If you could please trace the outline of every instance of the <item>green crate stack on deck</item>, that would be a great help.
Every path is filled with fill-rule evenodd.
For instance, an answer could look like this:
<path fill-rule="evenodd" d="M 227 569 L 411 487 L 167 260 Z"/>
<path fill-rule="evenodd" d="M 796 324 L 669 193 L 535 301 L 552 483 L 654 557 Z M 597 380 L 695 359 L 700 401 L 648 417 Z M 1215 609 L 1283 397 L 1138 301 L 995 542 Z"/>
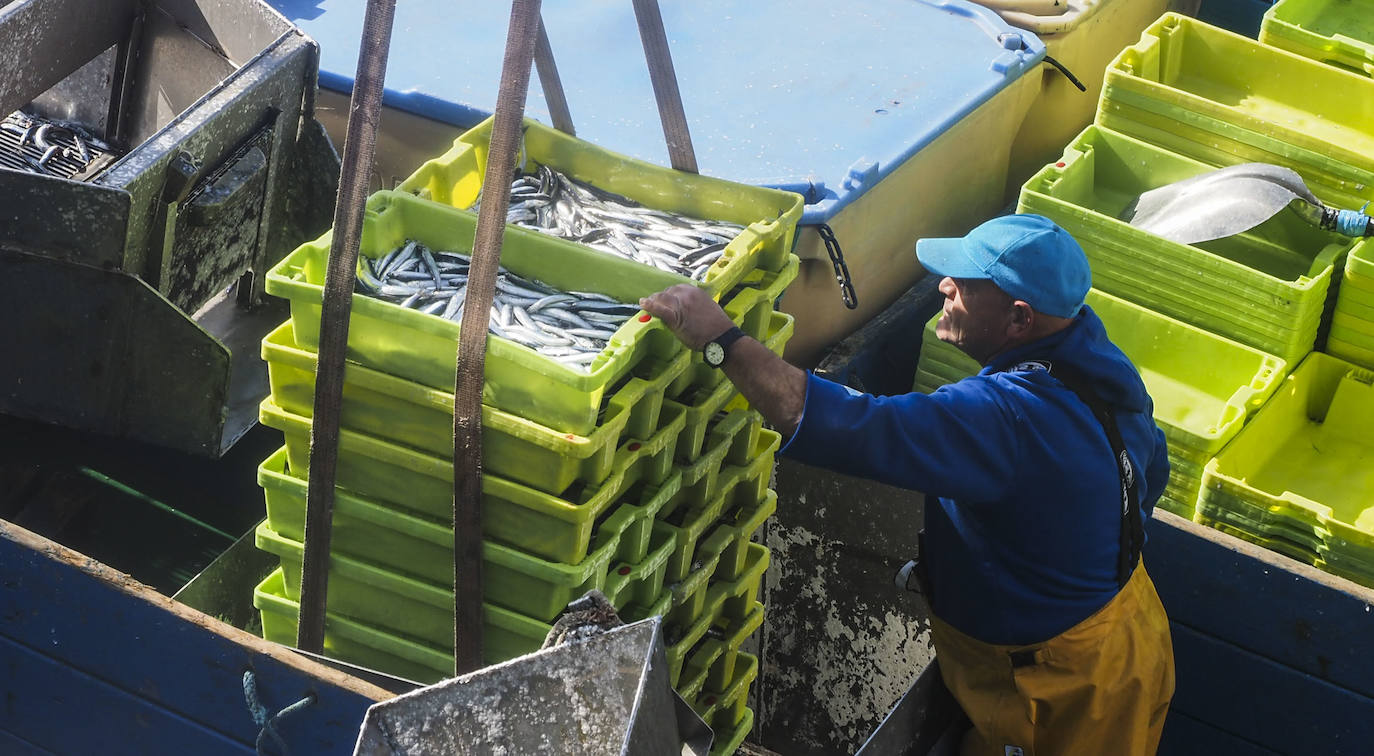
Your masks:
<path fill-rule="evenodd" d="M 758 599 L 762 575 L 768 564 L 768 550 L 750 541 L 778 504 L 768 486 L 779 439 L 745 403 L 721 371 L 705 365 L 700 353 L 691 353 L 686 370 L 666 389 L 667 400 L 682 408 L 685 422 L 674 451 L 668 484 L 677 490 L 656 513 L 656 526 L 672 534 L 675 542 L 663 579 L 670 595 L 664 613 L 672 680 L 684 697 L 711 723 L 726 746 L 740 742 L 753 723 L 744 701 L 757 674 L 757 660 L 738 649 L 762 624 L 763 608 Z M 798 275 L 799 261 L 790 251 L 803 204 L 799 195 L 671 171 L 607 151 L 527 119 L 524 125 L 522 155 L 527 173 L 544 164 L 574 179 L 650 207 L 695 217 L 734 222 L 746 227 L 701 280 L 736 324 L 780 356 L 793 331 L 793 318 L 775 310 L 775 302 Z M 422 166 L 397 189 L 452 208 L 470 208 L 480 196 L 490 135 L 490 119 L 459 138 L 449 151 Z M 550 238 L 535 230 L 508 225 L 506 237 Z M 552 239 L 558 246 L 581 247 L 572 241 Z"/>
<path fill-rule="evenodd" d="M 1224 166 L 1248 162 L 1272 163 L 1295 170 L 1319 198 L 1334 207 L 1359 208 L 1374 197 L 1374 81 L 1353 61 L 1368 50 L 1364 46 L 1325 45 L 1349 54 L 1346 59 L 1304 58 L 1175 14 L 1166 14 L 1107 69 L 1095 123 L 1068 145 L 1061 160 L 1042 169 L 1023 186 L 1017 211 L 1044 214 L 1069 230 L 1082 244 L 1093 268 L 1094 288 L 1121 299 L 1110 304 L 1093 293 L 1109 332 L 1138 366 L 1156 400 L 1156 418 L 1168 438 L 1173 472 L 1160 506 L 1342 574 L 1359 577 L 1371 562 L 1362 535 L 1369 526 L 1340 494 L 1309 485 L 1317 499 L 1278 503 L 1245 487 L 1246 476 L 1259 476 L 1268 486 L 1283 475 L 1247 465 L 1260 458 L 1282 469 L 1273 451 L 1286 442 L 1247 426 L 1265 415 L 1259 408 L 1277 388 L 1276 405 L 1294 381 L 1311 384 L 1312 364 L 1329 365 L 1330 357 L 1313 351 L 1318 347 L 1367 367 L 1374 362 L 1374 306 L 1369 245 L 1315 227 L 1285 211 L 1244 234 L 1190 245 L 1166 241 L 1120 220 L 1141 193 Z M 934 337 L 931 321 L 917 371 L 916 388 L 929 391 L 978 367 Z M 1276 17 L 1300 15 L 1306 31 L 1330 27 L 1319 14 L 1345 12 L 1319 0 L 1284 0 L 1266 22 L 1276 33 L 1294 34 L 1292 24 L 1281 29 Z M 1341 432 L 1318 434 L 1329 448 L 1309 465 L 1335 475 L 1332 465 L 1353 466 Z M 1345 385 L 1336 405 L 1357 416 L 1370 394 Z M 1145 309 L 1113 327 L 1130 302 Z M 1349 489 L 1363 491 L 1361 474 L 1347 472 Z M 1287 376 L 1301 362 L 1308 377 Z"/>
<path fill-rule="evenodd" d="M 1325 351 L 1348 361 L 1367 368 L 1374 368 L 1374 240 L 1367 239 L 1359 243 L 1349 254 L 1337 298 Z"/>
<path fill-rule="evenodd" d="M 768 552 L 750 540 L 777 505 L 768 485 L 779 441 L 721 374 L 684 349 L 660 322 L 642 313 L 629 319 L 587 371 L 562 365 L 498 337 L 490 336 L 483 399 L 485 660 L 493 663 L 536 649 L 565 603 L 592 588 L 603 590 L 627 620 L 662 615 L 676 681 L 727 741 L 748 731 L 753 716 L 743 706 L 758 663 L 738 647 L 763 621 L 757 593 Z M 354 298 L 342 410 L 325 652 L 351 662 L 426 682 L 450 675 L 452 660 L 452 387 L 458 324 L 361 295 Z M 732 184 L 627 160 L 532 123 L 526 123 L 527 157 L 663 210 L 740 223 L 744 227 L 703 281 L 736 323 L 780 354 L 792 332 L 792 319 L 773 307 L 799 267 L 789 249 L 803 202 L 794 194 Z M 261 407 L 262 423 L 283 431 L 287 444 L 259 467 L 269 517 L 256 534 L 258 547 L 281 557 L 282 568 L 260 585 L 255 597 L 269 639 L 294 642 L 322 285 L 329 235 L 294 252 L 269 274 L 268 292 L 292 300 L 292 318 L 263 340 L 273 395 Z M 488 123 L 464 135 L 449 153 L 423 166 L 409 182 L 450 190 L 377 192 L 368 202 L 360 255 L 373 259 L 414 240 L 433 250 L 470 251 L 476 216 L 451 201 L 454 187 L 480 188 Z M 501 265 L 562 290 L 600 292 L 626 303 L 688 279 L 544 234 L 508 225 Z"/>
<path fill-rule="evenodd" d="M 1192 518 L 1206 462 L 1240 431 L 1245 420 L 1275 391 L 1286 370 L 1282 360 L 1095 289 L 1090 292 L 1086 302 L 1102 320 L 1111 339 L 1136 365 L 1154 401 L 1154 418 L 1167 437 L 1171 476 L 1157 507 Z M 929 393 L 940 386 L 976 372 L 980 366 L 956 348 L 939 340 L 935 335 L 938 313 L 926 326 L 917 372 L 916 390 Z"/>
<path fill-rule="evenodd" d="M 1374 424 L 1374 372 L 1316 351 L 1288 376 L 1276 394 L 1230 444 L 1207 464 L 1199 507 L 1199 519 L 1245 539 L 1368 586 L 1374 586 L 1374 446 L 1368 431 Z"/>

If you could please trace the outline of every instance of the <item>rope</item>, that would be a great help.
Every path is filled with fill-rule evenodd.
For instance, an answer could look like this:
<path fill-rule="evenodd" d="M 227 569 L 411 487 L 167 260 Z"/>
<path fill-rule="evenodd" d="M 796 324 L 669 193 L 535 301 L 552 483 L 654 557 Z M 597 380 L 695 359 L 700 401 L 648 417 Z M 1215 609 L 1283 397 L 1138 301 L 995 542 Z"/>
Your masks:
<path fill-rule="evenodd" d="M 1339 210 L 1336 221 L 1336 230 L 1344 235 L 1354 237 L 1361 237 L 1369 234 L 1374 219 L 1360 211 L 1354 210 Z M 1368 203 L 1364 206 L 1368 208 Z"/>
<path fill-rule="evenodd" d="M 245 699 L 254 722 L 260 729 L 254 745 L 259 756 L 267 756 L 267 752 L 264 748 L 264 738 L 269 737 L 276 744 L 278 752 L 281 756 L 289 756 L 289 750 L 285 741 L 277 731 L 275 726 L 285 719 L 309 706 L 315 702 L 315 696 L 312 692 L 300 700 L 282 709 L 274 715 L 269 715 L 267 707 L 262 704 L 258 696 L 255 675 L 251 669 L 244 671 L 243 684 Z"/>

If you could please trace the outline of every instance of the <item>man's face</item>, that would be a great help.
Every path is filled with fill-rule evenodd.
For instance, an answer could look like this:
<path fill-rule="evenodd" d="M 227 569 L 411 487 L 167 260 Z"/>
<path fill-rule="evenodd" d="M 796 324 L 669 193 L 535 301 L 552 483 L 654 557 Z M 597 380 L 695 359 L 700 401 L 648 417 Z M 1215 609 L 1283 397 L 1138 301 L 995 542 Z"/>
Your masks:
<path fill-rule="evenodd" d="M 952 344 L 982 364 L 1000 351 L 1010 341 L 1008 328 L 1012 323 L 1014 315 L 1012 298 L 990 281 L 978 279 L 958 279 L 946 277 L 940 282 L 938 289 L 945 297 L 942 316 L 936 325 L 936 334 L 941 340 Z"/>

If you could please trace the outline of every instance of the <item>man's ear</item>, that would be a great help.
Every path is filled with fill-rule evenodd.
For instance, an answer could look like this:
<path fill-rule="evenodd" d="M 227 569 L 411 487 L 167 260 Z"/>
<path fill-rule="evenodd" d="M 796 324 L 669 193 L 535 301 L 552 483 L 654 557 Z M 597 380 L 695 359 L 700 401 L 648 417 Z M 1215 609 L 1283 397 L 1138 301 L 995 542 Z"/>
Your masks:
<path fill-rule="evenodd" d="M 1035 312 L 1029 304 L 1020 300 L 1015 300 L 1012 305 L 1011 320 L 1008 327 L 1008 335 L 1013 337 L 1022 336 L 1030 332 L 1035 322 Z"/>

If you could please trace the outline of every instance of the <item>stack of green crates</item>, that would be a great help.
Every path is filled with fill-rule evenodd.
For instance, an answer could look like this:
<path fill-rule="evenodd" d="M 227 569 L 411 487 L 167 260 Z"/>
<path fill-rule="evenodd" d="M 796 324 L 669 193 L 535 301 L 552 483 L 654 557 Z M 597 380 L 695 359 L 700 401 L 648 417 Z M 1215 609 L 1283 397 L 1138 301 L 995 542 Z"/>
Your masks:
<path fill-rule="evenodd" d="M 1370 273 L 1368 245 L 1311 227 L 1294 213 L 1282 212 L 1246 233 L 1193 246 L 1166 242 L 1120 221 L 1141 193 L 1223 166 L 1252 162 L 1276 164 L 1296 171 L 1317 196 L 1332 207 L 1359 208 L 1374 197 L 1374 80 L 1367 74 L 1368 46 L 1350 45 L 1335 29 L 1361 30 L 1369 19 L 1348 23 L 1354 4 L 1309 0 L 1285 0 L 1269 12 L 1267 38 L 1299 55 L 1175 14 L 1165 14 L 1108 67 L 1095 123 L 1066 148 L 1063 160 L 1042 170 L 1023 187 L 1019 210 L 1049 215 L 1075 235 L 1089 255 L 1097 288 L 1269 355 L 1268 389 L 1250 383 L 1249 396 L 1206 426 L 1206 445 L 1187 444 L 1165 412 L 1158 419 L 1169 438 L 1174 473 L 1163 506 L 1193 513 L 1194 519 L 1336 572 L 1358 577 L 1374 560 L 1354 546 L 1363 544 L 1360 497 L 1367 497 L 1360 443 L 1347 444 L 1346 421 L 1316 432 L 1334 395 L 1341 412 L 1360 418 L 1370 397 L 1343 362 L 1311 350 L 1320 346 L 1364 365 L 1374 365 L 1374 310 L 1362 298 Z M 1277 397 L 1245 423 L 1280 379 L 1286 380 Z M 1198 390 L 1205 387 L 1196 371 L 1176 376 Z M 1174 329 L 1168 343 L 1184 353 L 1180 334 Z M 1159 409 L 1161 390 L 1145 375 Z M 1209 377 L 1216 359 L 1201 357 Z M 1285 378 L 1284 370 L 1301 364 L 1300 372 Z"/>
<path fill-rule="evenodd" d="M 1374 240 L 1364 240 L 1353 248 L 1348 256 L 1333 315 L 1325 351 L 1366 368 L 1374 368 Z"/>
<path fill-rule="evenodd" d="M 1275 391 L 1286 370 L 1282 360 L 1095 289 L 1090 291 L 1086 302 L 1102 320 L 1111 339 L 1128 356 L 1139 371 L 1154 402 L 1154 418 L 1166 435 L 1171 467 L 1170 479 L 1157 507 L 1192 518 L 1206 463 L 1232 438 L 1239 433 L 1243 424 Z M 929 393 L 940 386 L 976 372 L 980 367 L 974 360 L 935 336 L 938 313 L 926 326 L 917 371 L 915 390 Z"/>
<path fill-rule="evenodd" d="M 666 389 L 667 401 L 682 408 L 685 422 L 672 454 L 671 479 L 678 492 L 656 512 L 656 527 L 669 531 L 676 542 L 663 577 L 671 596 L 666 605 L 665 622 L 672 679 L 686 699 L 712 724 L 726 745 L 740 743 L 753 721 L 744 703 L 757 671 L 757 661 L 740 651 L 740 645 L 762 625 L 763 612 L 758 596 L 768 551 L 750 540 L 776 508 L 776 495 L 768 489 L 774 456 L 781 441 L 746 404 L 720 371 L 705 365 L 699 353 L 691 353 L 687 367 Z M 736 324 L 780 355 L 793 332 L 793 318 L 775 310 L 775 302 L 798 276 L 799 260 L 789 252 L 802 205 L 800 196 L 671 171 L 608 152 L 532 121 L 524 122 L 522 154 L 527 172 L 543 165 L 650 207 L 748 225 L 702 281 Z M 454 208 L 468 208 L 478 199 L 484 177 L 491 127 L 490 119 L 459 138 L 448 152 L 422 166 L 397 189 Z M 546 237 L 538 231 L 510 226 L 506 238 L 539 238 L 561 247 L 586 249 L 572 242 Z"/>
<path fill-rule="evenodd" d="M 1098 126 L 1090 126 L 1066 148 L 1063 160 L 1042 169 L 1024 185 L 1018 211 L 1047 215 L 1073 234 L 1089 256 L 1094 287 L 1296 364 L 1315 344 L 1332 281 L 1354 240 L 1313 226 L 1294 213 L 1284 212 L 1246 233 L 1189 246 L 1166 240 L 1118 219 L 1134 198 L 1149 190 L 1213 170 L 1212 166 Z"/>
<path fill-rule="evenodd" d="M 1213 166 L 1260 162 L 1285 166 L 1299 173 L 1316 196 L 1334 207 L 1358 208 L 1374 195 L 1374 79 L 1294 54 L 1177 14 L 1166 14 L 1142 34 L 1141 42 L 1124 50 L 1107 69 L 1097 115 L 1097 124 Z"/>
<path fill-rule="evenodd" d="M 587 371 L 555 362 L 493 335 L 488 340 L 483 406 L 484 658 L 493 663 L 535 650 L 567 602 L 594 588 L 603 591 L 627 620 L 663 615 L 676 680 L 695 685 L 693 700 L 723 733 L 747 732 L 743 702 L 758 666 L 738 645 L 762 623 L 758 589 L 768 552 L 750 540 L 777 505 L 768 485 L 780 438 L 739 402 L 735 388 L 681 346 L 661 322 L 642 314 L 627 321 Z M 451 499 L 454 358 L 459 324 L 374 299 L 354 296 L 344 381 L 325 642 L 326 654 L 424 683 L 451 675 L 453 618 Z M 792 331 L 792 319 L 772 306 L 799 267 L 789 250 L 803 201 L 797 195 L 692 176 L 622 158 L 529 122 L 526 127 L 526 156 L 657 208 L 745 225 L 703 282 L 740 326 L 780 354 Z M 258 547 L 280 557 L 282 567 L 260 585 L 255 596 L 268 639 L 294 643 L 322 290 L 329 235 L 296 250 L 269 273 L 267 291 L 290 300 L 292 318 L 263 340 L 272 394 L 261 406 L 261 422 L 285 433 L 286 445 L 258 468 L 269 515 L 255 535 Z M 480 188 L 489 122 L 463 136 L 448 154 L 427 164 L 411 179 L 450 190 L 377 192 L 368 203 L 359 255 L 373 259 L 412 239 L 434 249 L 470 251 L 476 216 L 447 202 L 454 187 Z M 627 303 L 687 279 L 536 232 L 508 227 L 501 265 L 564 290 L 600 292 Z M 698 647 L 723 642 L 714 655 Z"/>
<path fill-rule="evenodd" d="M 1260 28 L 1258 41 L 1362 75 L 1374 77 L 1374 0 L 1281 0 L 1266 12 Z"/>
<path fill-rule="evenodd" d="M 1313 353 L 1283 383 L 1276 394 L 1228 446 L 1207 465 L 1196 519 L 1289 556 L 1371 587 L 1374 582 L 1374 449 L 1369 430 L 1374 424 L 1374 373 L 1323 353 Z"/>

